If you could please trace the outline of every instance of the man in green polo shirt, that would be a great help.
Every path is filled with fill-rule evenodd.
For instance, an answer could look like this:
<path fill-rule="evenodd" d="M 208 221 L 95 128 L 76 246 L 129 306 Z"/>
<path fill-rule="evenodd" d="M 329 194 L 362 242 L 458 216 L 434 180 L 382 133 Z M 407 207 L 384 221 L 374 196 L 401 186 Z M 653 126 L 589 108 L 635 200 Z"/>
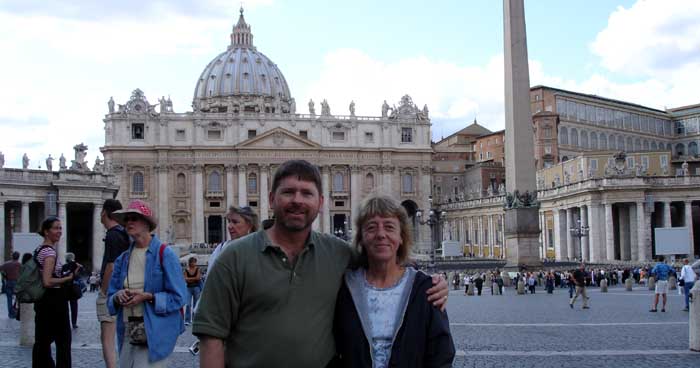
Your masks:
<path fill-rule="evenodd" d="M 276 171 L 269 196 L 275 217 L 272 227 L 238 239 L 220 255 L 210 273 L 199 301 L 193 324 L 193 333 L 201 339 L 200 365 L 204 368 L 219 367 L 326 367 L 335 353 L 332 326 L 336 297 L 342 281 L 342 277 L 352 257 L 352 251 L 348 244 L 333 236 L 312 231 L 311 226 L 323 203 L 320 174 L 315 166 L 302 159 L 284 162 Z M 446 281 L 441 280 L 428 297 L 440 305 L 444 305 L 448 293 Z"/>

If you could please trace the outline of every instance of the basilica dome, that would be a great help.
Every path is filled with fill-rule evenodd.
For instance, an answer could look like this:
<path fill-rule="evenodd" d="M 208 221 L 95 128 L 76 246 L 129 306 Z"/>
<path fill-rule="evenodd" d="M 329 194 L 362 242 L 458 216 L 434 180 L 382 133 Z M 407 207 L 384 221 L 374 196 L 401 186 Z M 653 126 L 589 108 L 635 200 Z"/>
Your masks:
<path fill-rule="evenodd" d="M 293 113 L 293 103 L 288 85 L 282 73 L 275 63 L 262 53 L 257 50 L 253 43 L 253 37 L 250 26 L 246 23 L 241 9 L 238 22 L 234 27 L 230 37 L 231 42 L 226 51 L 216 56 L 204 69 L 200 76 L 195 89 L 193 107 L 197 110 L 214 112 L 234 111 L 277 113 Z"/>

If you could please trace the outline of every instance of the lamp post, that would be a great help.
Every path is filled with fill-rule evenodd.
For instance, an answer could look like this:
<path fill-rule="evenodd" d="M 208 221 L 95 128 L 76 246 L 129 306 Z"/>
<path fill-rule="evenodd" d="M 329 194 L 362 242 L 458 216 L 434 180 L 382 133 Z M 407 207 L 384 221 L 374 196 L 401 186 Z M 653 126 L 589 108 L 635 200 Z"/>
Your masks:
<path fill-rule="evenodd" d="M 419 209 L 416 213 L 417 221 L 422 225 L 428 225 L 430 229 L 431 237 L 431 264 L 435 265 L 437 245 L 439 241 L 439 234 L 440 224 L 444 219 L 446 212 L 440 210 L 436 208 L 432 208 L 432 196 L 429 196 L 429 203 L 431 208 L 429 209 L 427 218 L 423 221 L 423 211 Z"/>
<path fill-rule="evenodd" d="M 588 236 L 590 229 L 588 226 L 580 224 L 582 220 L 578 219 L 575 225 L 569 229 L 572 236 L 578 238 L 580 251 L 581 261 L 585 261 L 583 257 L 583 245 L 580 238 Z"/>

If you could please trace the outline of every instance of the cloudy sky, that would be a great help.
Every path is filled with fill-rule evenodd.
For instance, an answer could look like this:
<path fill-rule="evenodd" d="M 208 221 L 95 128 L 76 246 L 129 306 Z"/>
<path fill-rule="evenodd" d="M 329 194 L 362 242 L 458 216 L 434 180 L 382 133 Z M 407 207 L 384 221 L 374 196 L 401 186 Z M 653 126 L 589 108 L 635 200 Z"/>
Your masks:
<path fill-rule="evenodd" d="M 237 21 L 239 3 L 226 0 L 123 0 L 119 1 L 69 0 L 0 0 L 0 149 L 5 155 L 6 167 L 21 167 L 21 155 L 28 152 L 32 168 L 37 168 L 49 153 L 57 157 L 63 152 L 70 161 L 75 143 L 85 142 L 89 147 L 88 159 L 92 163 L 104 141 L 103 121 L 110 95 L 123 104 L 135 88 L 141 88 L 152 104 L 162 96 L 171 96 L 176 113 L 190 110 L 195 84 L 205 65 L 228 45 L 232 25 Z M 358 115 L 379 115 L 383 99 L 395 104 L 403 94 L 410 94 L 418 105 L 428 104 L 431 114 L 434 140 L 450 134 L 476 119 L 491 129 L 503 129 L 503 41 L 502 2 L 493 0 L 388 0 L 384 1 L 244 0 L 245 18 L 252 26 L 255 46 L 280 66 L 297 101 L 328 99 L 333 113 L 346 114 L 349 102 L 354 99 Z M 614 98 L 659 108 L 700 103 L 700 0 L 526 0 L 531 85 L 541 84 Z"/>

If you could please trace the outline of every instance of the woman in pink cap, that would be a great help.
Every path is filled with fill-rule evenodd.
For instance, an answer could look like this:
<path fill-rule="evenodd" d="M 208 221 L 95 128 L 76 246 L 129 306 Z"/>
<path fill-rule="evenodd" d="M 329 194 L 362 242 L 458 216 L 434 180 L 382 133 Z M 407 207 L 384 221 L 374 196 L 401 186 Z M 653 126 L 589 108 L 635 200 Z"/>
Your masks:
<path fill-rule="evenodd" d="M 127 208 L 113 213 L 115 218 L 126 230 L 132 241 L 129 248 L 114 263 L 114 268 L 108 291 L 108 309 L 112 315 L 117 315 L 117 332 L 120 367 L 166 367 L 167 359 L 174 349 L 177 338 L 185 329 L 181 311 L 187 297 L 187 290 L 179 260 L 174 251 L 161 242 L 153 232 L 158 226 L 150 207 L 144 201 L 136 200 L 131 202 Z"/>

